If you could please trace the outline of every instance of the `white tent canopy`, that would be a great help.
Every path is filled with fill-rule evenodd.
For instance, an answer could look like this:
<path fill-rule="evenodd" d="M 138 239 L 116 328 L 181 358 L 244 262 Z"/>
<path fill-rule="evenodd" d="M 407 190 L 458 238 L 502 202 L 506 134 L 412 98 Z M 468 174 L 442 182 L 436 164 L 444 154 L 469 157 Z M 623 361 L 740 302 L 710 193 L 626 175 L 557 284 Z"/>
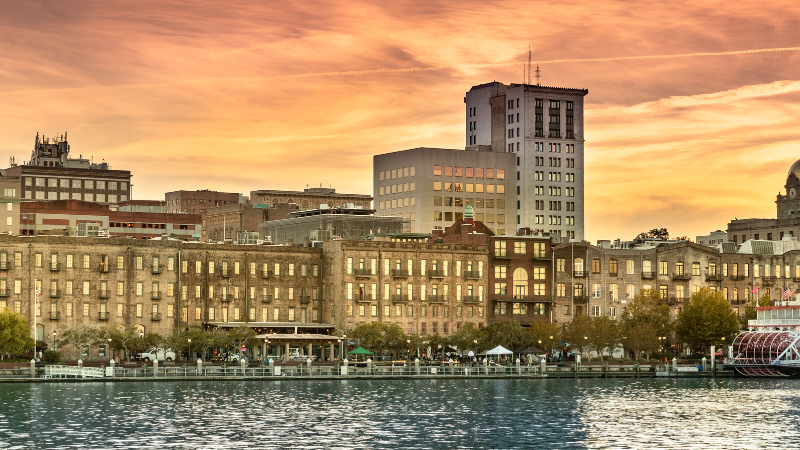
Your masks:
<path fill-rule="evenodd" d="M 512 354 L 513 352 L 501 346 L 498 346 L 488 351 L 486 351 L 487 356 L 488 355 L 501 355 Z"/>

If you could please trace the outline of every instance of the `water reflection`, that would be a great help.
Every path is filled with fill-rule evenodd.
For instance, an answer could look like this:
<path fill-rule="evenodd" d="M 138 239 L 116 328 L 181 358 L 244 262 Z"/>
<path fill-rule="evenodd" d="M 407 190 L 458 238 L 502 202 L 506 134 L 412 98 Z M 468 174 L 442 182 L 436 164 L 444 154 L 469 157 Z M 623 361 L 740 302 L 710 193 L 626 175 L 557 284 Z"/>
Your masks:
<path fill-rule="evenodd" d="M 0 391 L 0 448 L 250 448 L 578 448 L 788 448 L 800 443 L 798 383 L 791 380 L 549 380 L 375 380 L 254 382 L 63 383 L 3 385 Z"/>

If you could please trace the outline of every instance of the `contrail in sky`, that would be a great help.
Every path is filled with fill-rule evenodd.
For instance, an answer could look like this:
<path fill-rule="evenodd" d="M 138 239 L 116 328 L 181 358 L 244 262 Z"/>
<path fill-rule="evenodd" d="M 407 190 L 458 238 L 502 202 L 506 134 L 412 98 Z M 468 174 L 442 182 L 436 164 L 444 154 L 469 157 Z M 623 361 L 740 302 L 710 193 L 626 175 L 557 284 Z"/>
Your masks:
<path fill-rule="evenodd" d="M 246 82 L 319 77 L 346 76 L 399 73 L 428 72 L 459 68 L 487 68 L 516 66 L 527 64 L 527 61 L 514 61 L 514 62 L 480 64 L 456 64 L 426 67 L 391 69 L 373 69 L 353 71 L 341 71 L 283 75 L 264 77 L 211 78 L 158 83 L 126 84 L 120 85 L 100 85 L 70 88 L 37 89 L 17 91 L 0 92 L 0 95 L 40 92 L 90 90 L 98 89 L 147 87 L 220 82 L 234 82 L 239 81 Z M 607 62 L 632 60 L 665 59 L 711 56 L 726 56 L 774 52 L 799 51 L 800 47 L 786 47 L 782 48 L 774 48 L 743 50 L 722 52 L 706 52 L 664 55 L 629 56 L 601 58 L 582 58 L 537 61 L 539 65 L 546 64 L 592 62 Z"/>

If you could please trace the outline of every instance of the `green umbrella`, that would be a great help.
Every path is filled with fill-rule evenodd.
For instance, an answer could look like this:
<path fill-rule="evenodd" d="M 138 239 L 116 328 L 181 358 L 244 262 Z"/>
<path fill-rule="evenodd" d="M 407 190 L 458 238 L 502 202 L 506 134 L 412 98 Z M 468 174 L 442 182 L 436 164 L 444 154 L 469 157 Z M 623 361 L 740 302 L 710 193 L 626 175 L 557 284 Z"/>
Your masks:
<path fill-rule="evenodd" d="M 361 347 L 359 347 L 347 353 L 349 355 L 374 355 L 374 353 L 367 350 Z"/>

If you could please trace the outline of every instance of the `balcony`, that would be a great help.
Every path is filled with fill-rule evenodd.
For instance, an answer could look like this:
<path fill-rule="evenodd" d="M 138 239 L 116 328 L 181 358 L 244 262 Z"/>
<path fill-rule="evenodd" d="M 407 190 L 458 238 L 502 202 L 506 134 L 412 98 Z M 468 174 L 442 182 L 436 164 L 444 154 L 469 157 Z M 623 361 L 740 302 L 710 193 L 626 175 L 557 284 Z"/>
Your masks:
<path fill-rule="evenodd" d="M 370 295 L 364 295 L 362 296 L 356 296 L 356 301 L 359 302 L 371 302 L 376 300 L 375 297 L 374 297 Z"/>
<path fill-rule="evenodd" d="M 229 270 L 223 270 L 221 271 L 220 272 L 220 276 L 223 278 L 230 278 L 231 274 Z"/>
<path fill-rule="evenodd" d="M 795 282 L 800 282 L 800 277 L 792 277 L 792 281 Z"/>
<path fill-rule="evenodd" d="M 774 283 L 777 279 L 777 277 L 775 276 L 764 276 L 763 278 L 763 282 L 766 283 Z"/>
<path fill-rule="evenodd" d="M 466 271 L 463 273 L 463 277 L 468 280 L 476 280 L 480 279 L 479 273 L 476 271 Z"/>
<path fill-rule="evenodd" d="M 154 274 L 162 274 L 161 269 L 159 265 L 158 265 L 151 267 L 151 273 Z"/>
<path fill-rule="evenodd" d="M 429 295 L 428 298 L 428 303 L 445 303 L 448 299 L 444 296 L 436 295 Z"/>
<path fill-rule="evenodd" d="M 49 315 L 49 319 L 52 320 L 59 320 L 60 316 L 60 313 L 57 311 L 51 311 Z"/>
<path fill-rule="evenodd" d="M 534 254 L 532 258 L 533 261 L 550 261 L 551 259 L 550 257 L 545 254 L 538 254 L 540 255 Z"/>
<path fill-rule="evenodd" d="M 396 295 L 392 295 L 392 302 L 399 303 L 403 303 L 408 301 L 408 298 L 402 295 L 394 294 Z"/>
<path fill-rule="evenodd" d="M 746 276 L 742 275 L 730 275 L 729 278 L 733 281 L 737 281 L 744 280 Z M 799 282 L 800 280 L 800 279 L 798 280 Z"/>
<path fill-rule="evenodd" d="M 162 296 L 160 292 L 152 292 L 151 295 L 151 300 L 161 300 L 162 298 Z"/>
<path fill-rule="evenodd" d="M 267 296 L 262 296 L 261 301 L 263 303 L 271 303 L 272 301 L 272 295 L 265 295 Z"/>
<path fill-rule="evenodd" d="M 0 289 L 0 297 L 8 297 L 10 293 L 10 290 L 6 288 L 7 289 Z"/>
<path fill-rule="evenodd" d="M 109 316 L 108 312 L 102 311 L 98 313 L 98 320 L 102 321 L 106 321 L 109 320 Z"/>
<path fill-rule="evenodd" d="M 51 263 L 50 266 L 50 271 L 52 272 L 56 272 L 61 270 L 61 263 Z"/>
<path fill-rule="evenodd" d="M 574 277 L 584 278 L 588 276 L 588 273 L 585 271 L 576 271 L 578 270 L 572 272 Z"/>
<path fill-rule="evenodd" d="M 654 272 L 644 272 L 644 270 L 641 274 L 641 278 L 644 279 L 652 279 L 656 278 L 656 273 Z"/>
<path fill-rule="evenodd" d="M 574 302 L 577 302 L 586 303 L 589 301 L 589 297 L 586 295 L 582 295 L 584 294 L 580 295 L 574 295 L 573 300 L 574 298 Z"/>
<path fill-rule="evenodd" d="M 301 295 L 299 301 L 300 299 L 300 304 L 306 304 L 310 303 L 311 299 L 310 296 L 306 295 Z"/>
<path fill-rule="evenodd" d="M 354 272 L 356 278 L 368 278 L 372 277 L 372 274 L 370 269 L 355 269 Z"/>
<path fill-rule="evenodd" d="M 609 272 L 608 276 L 611 277 L 617 277 L 619 276 L 618 272 Z"/>
<path fill-rule="evenodd" d="M 50 298 L 59 298 L 61 295 L 61 291 L 58 289 L 53 290 L 51 289 L 49 294 Z"/>
<path fill-rule="evenodd" d="M 462 301 L 467 304 L 475 304 L 482 303 L 482 300 L 477 296 L 463 296 Z"/>
<path fill-rule="evenodd" d="M 707 274 L 705 280 L 707 282 L 721 282 L 722 278 L 721 274 Z"/>
<path fill-rule="evenodd" d="M 692 276 L 692 275 L 684 273 L 680 274 L 673 274 L 672 278 L 673 280 L 682 281 L 687 281 L 691 280 Z"/>
<path fill-rule="evenodd" d="M 230 296 L 224 296 L 219 300 L 224 303 L 230 302 L 231 299 Z"/>
<path fill-rule="evenodd" d="M 108 299 L 110 296 L 110 292 L 106 290 L 100 290 L 99 293 L 99 298 L 104 299 Z"/>
<path fill-rule="evenodd" d="M 273 276 L 272 275 L 269 271 L 262 271 L 262 279 L 269 279 Z"/>
<path fill-rule="evenodd" d="M 109 272 L 109 268 L 108 264 L 104 263 L 101 263 L 99 266 L 99 272 L 103 273 L 107 273 Z"/>
<path fill-rule="evenodd" d="M 494 259 L 510 260 L 513 257 L 507 253 L 503 253 L 497 254 L 496 252 L 493 256 Z"/>
<path fill-rule="evenodd" d="M 675 306 L 686 301 L 686 297 L 677 297 L 673 296 L 668 298 L 667 303 L 667 304 L 671 306 Z"/>
<path fill-rule="evenodd" d="M 0 262 L 0 270 L 5 271 L 5 270 L 9 270 L 10 266 L 7 260 L 3 262 Z"/>
<path fill-rule="evenodd" d="M 428 277 L 431 278 L 436 278 L 441 279 L 445 278 L 445 275 L 443 271 L 437 270 L 428 270 Z"/>
<path fill-rule="evenodd" d="M 392 271 L 392 277 L 395 278 L 407 278 L 408 276 L 408 272 L 404 270 L 401 270 L 395 269 L 393 270 Z"/>
<path fill-rule="evenodd" d="M 162 316 L 161 313 L 156 313 L 151 316 L 151 321 L 161 321 Z"/>

